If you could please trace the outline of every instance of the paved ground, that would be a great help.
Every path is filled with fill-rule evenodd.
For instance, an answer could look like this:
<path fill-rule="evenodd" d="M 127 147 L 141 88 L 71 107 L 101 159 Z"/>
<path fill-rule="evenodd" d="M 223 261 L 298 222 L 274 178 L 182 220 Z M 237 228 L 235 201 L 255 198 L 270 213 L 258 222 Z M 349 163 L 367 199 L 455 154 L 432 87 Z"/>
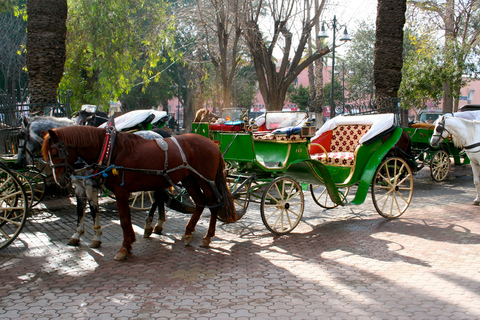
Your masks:
<path fill-rule="evenodd" d="M 0 319 L 218 319 L 480 319 L 480 208 L 469 205 L 475 196 L 470 167 L 457 167 L 443 184 L 432 182 L 425 168 L 415 179 L 415 193 L 411 208 L 399 219 L 390 222 L 378 216 L 369 200 L 363 205 L 321 211 L 306 194 L 307 208 L 299 226 L 289 235 L 276 237 L 269 233 L 261 222 L 258 206 L 253 204 L 244 218 L 235 224 L 220 226 L 210 249 L 198 247 L 209 223 L 206 216 L 202 218 L 192 245 L 186 248 L 181 240 L 188 217 L 170 210 L 163 235 L 142 239 L 144 212 L 134 212 L 134 226 L 138 239 L 128 260 L 123 262 L 114 261 L 113 257 L 121 244 L 121 230 L 113 202 L 104 199 L 102 206 L 104 241 L 100 249 L 89 249 L 93 228 L 89 220 L 81 247 L 66 246 L 75 226 L 75 208 L 73 199 L 66 198 L 48 201 L 37 208 L 19 238 L 8 248 L 0 251 Z"/>

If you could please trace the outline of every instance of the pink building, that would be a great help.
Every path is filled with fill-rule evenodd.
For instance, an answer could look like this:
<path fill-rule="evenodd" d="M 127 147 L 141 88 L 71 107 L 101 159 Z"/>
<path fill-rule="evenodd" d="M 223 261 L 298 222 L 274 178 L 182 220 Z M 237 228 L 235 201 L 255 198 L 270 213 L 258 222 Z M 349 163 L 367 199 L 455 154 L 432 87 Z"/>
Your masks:
<path fill-rule="evenodd" d="M 260 112 L 265 112 L 265 103 L 260 91 L 257 91 L 256 95 L 253 101 L 251 111 Z M 308 73 L 308 69 L 304 69 L 298 76 L 294 83 L 296 87 L 301 85 L 304 87 L 308 87 L 309 85 Z M 291 102 L 287 99 L 283 108 L 283 110 L 288 110 L 297 111 L 298 109 L 297 105 Z M 323 73 L 324 83 L 331 81 L 331 67 L 326 67 L 328 68 L 324 68 Z M 329 114 L 329 108 L 328 106 L 324 108 Z"/>

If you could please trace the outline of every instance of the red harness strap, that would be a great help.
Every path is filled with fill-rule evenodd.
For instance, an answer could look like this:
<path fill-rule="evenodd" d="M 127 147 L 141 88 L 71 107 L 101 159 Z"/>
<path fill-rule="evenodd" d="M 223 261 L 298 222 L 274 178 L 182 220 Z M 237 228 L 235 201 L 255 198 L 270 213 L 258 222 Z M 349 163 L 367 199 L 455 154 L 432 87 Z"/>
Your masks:
<path fill-rule="evenodd" d="M 106 133 L 101 153 L 97 162 L 97 165 L 109 165 L 113 147 L 115 140 L 117 131 L 116 131 L 114 118 L 113 114 L 109 119 L 106 126 Z M 96 174 L 98 172 L 98 168 L 97 166 L 94 173 Z"/>

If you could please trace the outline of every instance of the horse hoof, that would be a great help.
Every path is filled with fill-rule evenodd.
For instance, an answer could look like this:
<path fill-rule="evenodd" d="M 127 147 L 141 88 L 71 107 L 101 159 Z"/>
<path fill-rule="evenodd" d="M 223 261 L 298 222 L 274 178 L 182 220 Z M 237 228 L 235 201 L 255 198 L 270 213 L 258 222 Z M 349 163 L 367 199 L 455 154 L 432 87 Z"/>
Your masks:
<path fill-rule="evenodd" d="M 145 230 L 144 228 L 144 233 L 143 237 L 146 238 L 150 237 L 153 231 L 153 228 L 146 228 Z"/>
<path fill-rule="evenodd" d="M 473 205 L 477 205 L 476 206 L 480 205 L 480 201 L 475 200 L 474 202 L 473 200 Z"/>
<path fill-rule="evenodd" d="M 114 260 L 118 261 L 122 261 L 127 259 L 128 253 L 128 251 L 124 249 L 122 249 L 115 255 Z"/>
<path fill-rule="evenodd" d="M 162 234 L 163 228 L 164 227 L 157 227 L 157 226 L 153 229 L 153 233 L 160 235 Z"/>
<path fill-rule="evenodd" d="M 99 248 L 101 245 L 101 241 L 97 240 L 92 240 L 91 245 L 90 243 L 90 248 Z"/>
<path fill-rule="evenodd" d="M 185 235 L 184 238 L 184 242 L 185 246 L 189 245 L 192 241 L 193 239 L 193 235 Z"/>
<path fill-rule="evenodd" d="M 202 242 L 200 246 L 201 247 L 203 247 L 208 248 L 211 242 L 211 240 L 206 238 L 203 238 Z"/>
<path fill-rule="evenodd" d="M 71 238 L 68 243 L 69 246 L 78 246 L 80 242 L 80 239 Z"/>

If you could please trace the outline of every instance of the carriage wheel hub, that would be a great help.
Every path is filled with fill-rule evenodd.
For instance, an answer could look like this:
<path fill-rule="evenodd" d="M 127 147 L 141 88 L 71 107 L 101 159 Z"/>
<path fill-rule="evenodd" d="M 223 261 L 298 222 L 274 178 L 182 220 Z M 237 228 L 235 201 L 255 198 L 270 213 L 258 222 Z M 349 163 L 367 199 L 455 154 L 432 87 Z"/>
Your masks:
<path fill-rule="evenodd" d="M 289 203 L 285 203 L 284 207 L 285 209 L 289 209 L 290 206 Z"/>

